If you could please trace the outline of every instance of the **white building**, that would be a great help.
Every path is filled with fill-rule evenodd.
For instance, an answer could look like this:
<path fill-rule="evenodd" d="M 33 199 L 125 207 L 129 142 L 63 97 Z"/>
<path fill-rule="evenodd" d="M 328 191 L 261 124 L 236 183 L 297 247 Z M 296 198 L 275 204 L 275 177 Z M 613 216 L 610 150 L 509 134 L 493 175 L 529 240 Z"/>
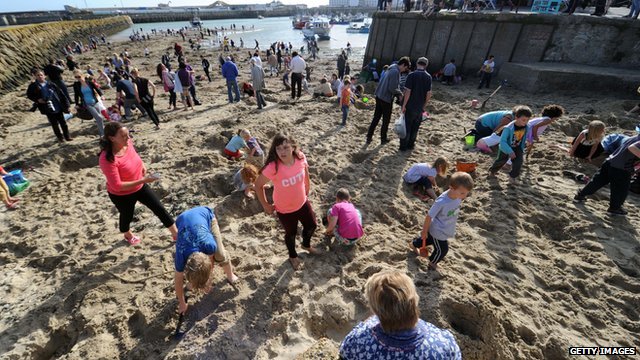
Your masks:
<path fill-rule="evenodd" d="M 359 0 L 359 5 L 360 7 L 371 8 L 377 8 L 378 2 L 377 0 Z"/>
<path fill-rule="evenodd" d="M 330 0 L 329 2 L 329 6 L 332 7 L 358 7 L 359 5 L 359 1 L 361 0 Z M 376 0 L 376 4 L 377 4 L 377 0 Z"/>

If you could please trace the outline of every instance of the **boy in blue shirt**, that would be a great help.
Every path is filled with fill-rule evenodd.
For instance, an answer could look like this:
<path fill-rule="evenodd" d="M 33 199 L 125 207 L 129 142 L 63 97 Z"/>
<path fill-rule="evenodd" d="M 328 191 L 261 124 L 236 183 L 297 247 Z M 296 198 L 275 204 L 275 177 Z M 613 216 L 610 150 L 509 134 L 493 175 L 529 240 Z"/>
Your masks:
<path fill-rule="evenodd" d="M 175 290 L 179 305 L 179 313 L 186 313 L 187 307 L 183 286 L 185 278 L 189 283 L 192 290 L 209 292 L 210 287 L 210 278 L 212 273 L 214 261 L 220 263 L 230 284 L 236 282 L 238 278 L 233 272 L 229 257 L 223 246 L 217 220 L 212 209 L 208 207 L 201 206 L 185 211 L 177 217 L 176 222 L 178 233 L 176 244 L 175 267 Z"/>
<path fill-rule="evenodd" d="M 446 191 L 439 196 L 431 207 L 425 219 L 421 235 L 413 240 L 410 245 L 411 249 L 419 256 L 428 256 L 427 245 L 433 246 L 433 252 L 429 257 L 430 262 L 429 267 L 435 270 L 438 270 L 437 264 L 445 257 L 448 252 L 448 238 L 452 238 L 455 234 L 455 229 L 460 207 L 461 201 L 467 197 L 474 185 L 472 177 L 468 173 L 462 172 L 456 172 L 451 177 L 449 190 Z"/>
<path fill-rule="evenodd" d="M 523 157 L 527 136 L 527 124 L 532 115 L 531 109 L 526 106 L 517 106 L 514 110 L 514 115 L 515 119 L 503 128 L 502 130 L 498 154 L 496 159 L 493 164 L 489 169 L 490 177 L 494 177 L 499 170 L 510 160 L 512 161 L 512 167 L 509 174 L 511 183 L 515 184 L 518 176 L 519 176 L 523 161 Z"/>

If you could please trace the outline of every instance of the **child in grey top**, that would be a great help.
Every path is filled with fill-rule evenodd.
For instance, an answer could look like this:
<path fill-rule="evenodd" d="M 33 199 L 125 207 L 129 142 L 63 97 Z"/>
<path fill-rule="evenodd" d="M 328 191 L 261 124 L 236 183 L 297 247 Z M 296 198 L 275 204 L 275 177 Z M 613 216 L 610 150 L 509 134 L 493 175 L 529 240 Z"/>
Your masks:
<path fill-rule="evenodd" d="M 430 209 L 425 219 L 421 235 L 413 240 L 410 245 L 413 251 L 420 256 L 424 257 L 429 256 L 430 266 L 434 271 L 438 269 L 437 265 L 446 255 L 448 251 L 448 244 L 447 239 L 454 236 L 456 224 L 459 213 L 459 208 L 462 200 L 466 198 L 473 187 L 473 180 L 469 174 L 462 172 L 457 172 L 452 175 L 450 183 L 450 188 L 439 196 Z M 427 249 L 428 244 L 433 246 L 433 252 L 430 257 Z"/>

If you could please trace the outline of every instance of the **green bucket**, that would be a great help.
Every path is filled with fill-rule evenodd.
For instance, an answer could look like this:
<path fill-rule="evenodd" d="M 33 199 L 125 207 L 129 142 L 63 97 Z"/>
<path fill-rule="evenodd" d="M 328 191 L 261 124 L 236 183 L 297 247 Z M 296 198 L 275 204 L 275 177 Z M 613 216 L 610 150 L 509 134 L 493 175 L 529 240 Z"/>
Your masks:
<path fill-rule="evenodd" d="M 474 147 L 475 145 L 475 135 L 468 135 L 466 136 L 465 137 L 465 145 L 469 147 Z"/>

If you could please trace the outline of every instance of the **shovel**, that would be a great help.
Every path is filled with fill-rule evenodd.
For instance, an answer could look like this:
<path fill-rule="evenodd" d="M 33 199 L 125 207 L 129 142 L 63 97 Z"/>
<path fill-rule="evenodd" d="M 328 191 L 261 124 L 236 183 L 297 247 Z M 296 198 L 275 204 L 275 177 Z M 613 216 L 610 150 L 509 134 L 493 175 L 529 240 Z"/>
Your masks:
<path fill-rule="evenodd" d="M 488 98 L 484 100 L 480 108 L 481 110 L 484 109 L 487 102 L 504 86 L 507 84 L 507 79 L 503 79 L 505 80 L 502 80 L 500 85 L 490 94 Z"/>

